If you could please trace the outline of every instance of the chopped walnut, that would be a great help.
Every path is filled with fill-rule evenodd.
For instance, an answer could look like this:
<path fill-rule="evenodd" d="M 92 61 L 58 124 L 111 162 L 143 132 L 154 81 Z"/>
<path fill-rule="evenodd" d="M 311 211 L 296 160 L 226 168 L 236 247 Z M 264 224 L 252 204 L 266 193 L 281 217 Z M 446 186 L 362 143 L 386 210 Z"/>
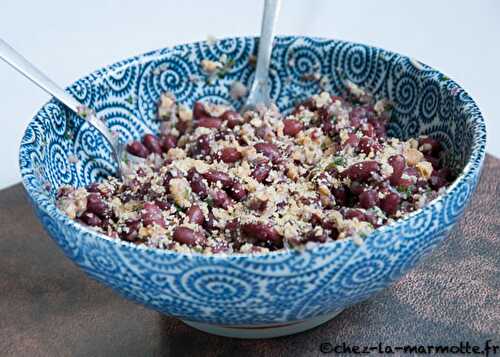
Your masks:
<path fill-rule="evenodd" d="M 170 180 L 169 186 L 170 192 L 176 204 L 182 207 L 188 207 L 191 205 L 190 198 L 191 192 L 191 188 L 189 183 L 186 179 L 182 178 L 174 178 Z"/>
<path fill-rule="evenodd" d="M 408 148 L 410 149 L 405 150 L 404 155 L 406 161 L 409 166 L 414 166 L 422 160 L 424 156 L 421 152 L 416 149 L 412 148 Z"/>
<path fill-rule="evenodd" d="M 222 68 L 223 65 L 219 62 L 214 61 L 206 59 L 203 59 L 201 62 L 201 66 L 203 70 L 204 71 L 209 74 L 211 74 L 215 73 L 218 69 Z"/>
<path fill-rule="evenodd" d="M 423 178 L 428 179 L 430 178 L 433 171 L 433 168 L 431 163 L 427 161 L 421 161 L 416 164 L 415 167 L 419 173 Z"/>

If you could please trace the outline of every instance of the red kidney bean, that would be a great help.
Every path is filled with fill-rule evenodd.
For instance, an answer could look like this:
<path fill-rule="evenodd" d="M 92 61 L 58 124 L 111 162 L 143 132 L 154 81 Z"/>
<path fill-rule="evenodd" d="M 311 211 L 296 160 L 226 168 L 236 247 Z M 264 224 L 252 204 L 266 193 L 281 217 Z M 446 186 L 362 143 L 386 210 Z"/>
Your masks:
<path fill-rule="evenodd" d="M 210 210 L 202 225 L 205 230 L 210 231 L 217 229 L 216 225 L 215 224 L 216 219 L 211 210 Z"/>
<path fill-rule="evenodd" d="M 216 129 L 220 127 L 222 123 L 221 119 L 209 117 L 202 117 L 198 119 L 196 123 L 197 127 L 214 128 Z"/>
<path fill-rule="evenodd" d="M 137 176 L 141 177 L 145 177 L 146 175 L 145 171 L 141 168 L 138 168 L 136 171 Z M 138 184 L 139 186 L 141 185 L 139 184 Z"/>
<path fill-rule="evenodd" d="M 198 119 L 202 117 L 210 117 L 210 114 L 206 111 L 204 106 L 202 102 L 196 101 L 193 108 L 193 117 L 196 119 Z"/>
<path fill-rule="evenodd" d="M 284 125 L 283 132 L 286 135 L 294 137 L 295 136 L 303 129 L 303 124 L 301 121 L 293 119 L 286 119 L 282 121 Z"/>
<path fill-rule="evenodd" d="M 164 189 L 165 187 L 166 193 L 168 193 L 170 192 L 170 180 L 174 177 L 168 172 L 164 175 L 163 180 L 163 184 L 162 182 Z"/>
<path fill-rule="evenodd" d="M 95 182 L 92 183 L 85 189 L 89 192 L 97 193 L 101 193 L 99 189 L 99 183 Z M 61 195 L 65 195 L 65 193 L 63 190 L 63 189 L 67 189 L 66 187 L 62 187 L 60 191 Z"/>
<path fill-rule="evenodd" d="M 232 134 L 231 130 L 227 129 L 220 129 L 214 133 L 214 137 L 215 141 L 223 140 L 227 140 L 228 137 Z"/>
<path fill-rule="evenodd" d="M 365 212 L 365 221 L 373 225 L 375 228 L 381 226 L 378 219 L 376 215 L 370 212 Z"/>
<path fill-rule="evenodd" d="M 162 149 L 159 142 L 157 137 L 155 135 L 151 134 L 147 134 L 143 136 L 142 141 L 145 147 L 152 153 L 160 154 L 162 153 Z"/>
<path fill-rule="evenodd" d="M 315 230 L 311 230 L 305 234 L 306 241 L 311 242 L 321 243 L 325 243 L 327 241 L 328 237 L 328 236 L 327 232 L 324 231 L 319 235 L 316 234 Z"/>
<path fill-rule="evenodd" d="M 345 141 L 344 146 L 346 146 L 348 145 L 354 148 L 357 148 L 359 144 L 360 140 L 356 134 L 354 133 L 349 133 L 348 135 L 348 139 Z"/>
<path fill-rule="evenodd" d="M 123 232 L 119 235 L 124 239 L 131 242 L 135 241 L 138 237 L 138 232 L 140 224 L 140 220 L 130 220 L 125 222 L 125 224 L 128 230 L 127 232 Z"/>
<path fill-rule="evenodd" d="M 206 156 L 210 154 L 211 150 L 210 145 L 210 139 L 208 135 L 206 134 L 202 134 L 204 135 L 201 135 L 197 138 L 196 143 L 197 154 L 201 154 L 202 156 Z"/>
<path fill-rule="evenodd" d="M 233 181 L 230 176 L 226 173 L 219 171 L 210 170 L 203 174 L 203 177 L 210 183 L 214 183 L 219 182 L 221 183 L 223 188 L 229 188 L 233 185 Z"/>
<path fill-rule="evenodd" d="M 380 167 L 377 161 L 371 160 L 360 162 L 352 165 L 340 173 L 343 177 L 347 177 L 354 181 L 354 180 L 363 182 L 368 180 L 371 177 L 372 173 L 378 172 Z"/>
<path fill-rule="evenodd" d="M 445 167 L 438 170 L 437 170 L 436 174 L 441 177 L 448 181 L 449 181 L 453 180 L 453 176 L 451 170 L 447 167 Z"/>
<path fill-rule="evenodd" d="M 273 162 L 279 159 L 280 155 L 278 147 L 275 145 L 270 143 L 266 143 L 262 142 L 263 143 L 258 143 L 254 145 L 254 149 L 255 148 L 257 152 L 261 153 L 268 158 Z"/>
<path fill-rule="evenodd" d="M 204 157 L 210 155 L 211 151 L 210 144 L 210 139 L 208 135 L 207 134 L 203 134 L 198 137 L 195 142 L 191 147 L 189 151 L 189 156 L 194 157 Z"/>
<path fill-rule="evenodd" d="M 139 141 L 133 141 L 127 145 L 127 152 L 128 152 L 133 155 L 143 158 L 145 158 L 150 154 L 148 149 Z"/>
<path fill-rule="evenodd" d="M 373 118 L 369 118 L 368 121 L 373 126 L 375 131 L 375 135 L 378 137 L 385 137 L 386 135 L 386 129 L 385 124 L 382 120 Z"/>
<path fill-rule="evenodd" d="M 365 221 L 366 218 L 364 213 L 361 210 L 357 209 L 348 209 L 344 211 L 343 215 L 345 219 L 353 219 L 355 218 L 359 220 L 360 221 Z"/>
<path fill-rule="evenodd" d="M 349 195 L 349 191 L 345 186 L 341 186 L 337 188 L 334 188 L 331 190 L 333 195 L 335 198 L 337 204 L 341 206 L 346 206 L 348 203 Z"/>
<path fill-rule="evenodd" d="M 219 156 L 222 161 L 226 163 L 233 163 L 238 161 L 242 159 L 242 154 L 235 148 L 225 147 L 227 148 L 223 148 L 219 153 Z"/>
<path fill-rule="evenodd" d="M 363 185 L 359 182 L 357 181 L 353 181 L 351 184 L 350 190 L 353 195 L 358 196 L 365 190 L 365 185 Z"/>
<path fill-rule="evenodd" d="M 282 244 L 282 238 L 279 234 L 270 224 L 254 223 L 247 223 L 240 226 L 243 234 L 250 237 L 255 239 L 261 242 L 268 242 L 276 244 Z"/>
<path fill-rule="evenodd" d="M 247 196 L 247 192 L 243 185 L 239 182 L 238 181 L 234 181 L 232 185 L 228 190 L 229 194 L 232 198 L 238 202 L 240 202 L 244 200 Z"/>
<path fill-rule="evenodd" d="M 87 196 L 87 211 L 88 211 L 102 217 L 110 213 L 107 205 L 102 199 L 99 194 L 95 193 L 92 193 Z"/>
<path fill-rule="evenodd" d="M 372 124 L 370 123 L 366 123 L 362 128 L 361 130 L 364 135 L 368 137 L 374 137 L 375 135 L 375 130 Z"/>
<path fill-rule="evenodd" d="M 188 130 L 190 122 L 182 120 L 179 119 L 175 125 L 175 127 L 179 132 L 179 133 L 183 134 Z"/>
<path fill-rule="evenodd" d="M 419 141 L 419 146 L 421 149 L 420 151 L 426 155 L 428 155 L 436 157 L 440 153 L 441 149 L 442 148 L 440 143 L 436 140 L 430 137 L 425 137 L 427 138 L 419 138 L 418 143 Z"/>
<path fill-rule="evenodd" d="M 329 220 L 321 222 L 321 226 L 325 229 L 329 230 L 333 230 L 336 229 L 336 224 L 335 222 L 331 220 Z"/>
<path fill-rule="evenodd" d="M 214 206 L 217 207 L 222 208 L 226 210 L 231 206 L 233 202 L 232 201 L 227 194 L 227 193 L 221 190 L 214 190 L 210 192 L 210 194 L 213 200 Z"/>
<path fill-rule="evenodd" d="M 214 254 L 226 252 L 229 250 L 229 244 L 225 241 L 217 241 L 215 246 L 211 246 L 213 255 Z"/>
<path fill-rule="evenodd" d="M 379 202 L 378 192 L 372 189 L 367 189 L 369 190 L 364 190 L 359 196 L 359 202 L 361 207 L 367 209 L 377 206 Z"/>
<path fill-rule="evenodd" d="M 322 225 L 322 221 L 321 217 L 317 214 L 313 213 L 312 215 L 311 213 L 310 223 L 311 223 L 313 227 L 320 225 Z"/>
<path fill-rule="evenodd" d="M 441 167 L 440 160 L 437 158 L 432 156 L 426 155 L 424 155 L 426 161 L 430 162 L 434 170 L 439 170 Z"/>
<path fill-rule="evenodd" d="M 429 179 L 429 184 L 433 189 L 437 190 L 447 185 L 447 180 L 438 174 L 436 173 L 432 173 L 430 178 Z"/>
<path fill-rule="evenodd" d="M 364 136 L 366 137 L 362 137 L 359 141 L 359 145 L 358 146 L 361 152 L 365 153 L 367 156 L 372 150 L 375 152 L 380 150 L 381 148 L 380 144 L 371 138 Z"/>
<path fill-rule="evenodd" d="M 415 186 L 417 190 L 424 191 L 428 189 L 429 189 L 429 184 L 427 180 L 423 178 L 421 178 L 416 181 Z"/>
<path fill-rule="evenodd" d="M 187 176 L 189 183 L 190 181 L 190 186 L 193 192 L 197 194 L 201 199 L 205 199 L 208 195 L 208 188 L 204 181 L 203 182 L 203 177 L 193 168 L 188 171 L 188 176 Z"/>
<path fill-rule="evenodd" d="M 317 109 L 314 101 L 312 98 L 308 98 L 307 100 L 296 105 L 292 113 L 294 115 L 299 114 L 301 111 L 301 107 L 310 111 L 313 111 Z"/>
<path fill-rule="evenodd" d="M 343 104 L 345 103 L 345 99 L 343 97 L 336 95 L 331 95 L 331 99 L 334 104 L 337 100 L 339 101 Z"/>
<path fill-rule="evenodd" d="M 162 227 L 165 227 L 165 222 L 162 213 L 161 209 L 155 204 L 151 202 L 145 202 L 143 208 L 141 212 L 141 217 L 143 221 L 144 226 L 148 226 L 151 225 L 156 224 Z"/>
<path fill-rule="evenodd" d="M 391 167 L 393 168 L 393 172 L 390 177 L 390 182 L 394 185 L 398 185 L 398 183 L 403 173 L 405 166 L 405 160 L 404 156 L 400 155 L 393 155 L 388 158 L 388 162 Z"/>
<path fill-rule="evenodd" d="M 267 207 L 268 201 L 266 200 L 262 200 L 255 198 L 249 201 L 248 204 L 249 208 L 255 211 L 259 212 L 263 212 Z"/>
<path fill-rule="evenodd" d="M 232 129 L 236 126 L 241 124 L 243 121 L 243 119 L 239 113 L 231 110 L 226 110 L 220 117 L 220 119 L 227 122 L 227 127 L 231 129 Z"/>
<path fill-rule="evenodd" d="M 361 124 L 364 119 L 365 121 L 367 117 L 367 113 L 365 108 L 361 107 L 356 107 L 352 109 L 352 110 L 349 114 L 350 123 L 352 128 L 358 128 Z"/>
<path fill-rule="evenodd" d="M 204 243 L 205 239 L 204 235 L 189 228 L 185 227 L 176 227 L 173 233 L 172 239 L 180 243 L 185 244 L 189 246 L 193 246 L 200 245 Z"/>
<path fill-rule="evenodd" d="M 339 232 L 338 228 L 335 227 L 330 230 L 330 238 L 333 240 L 337 240 L 339 236 L 340 232 Z"/>
<path fill-rule="evenodd" d="M 251 175 L 252 179 L 253 177 L 256 181 L 260 182 L 264 181 L 268 176 L 271 170 L 271 168 L 268 164 L 264 163 L 258 163 L 252 172 Z"/>
<path fill-rule="evenodd" d="M 395 180 L 393 186 L 398 187 L 408 188 L 409 187 L 413 184 L 413 182 L 410 178 L 406 178 L 400 177 L 399 179 Z M 392 184 L 392 181 L 391 182 Z"/>
<path fill-rule="evenodd" d="M 413 176 L 415 177 L 419 176 L 419 174 L 415 167 L 406 167 L 403 172 L 405 174 L 409 176 Z"/>
<path fill-rule="evenodd" d="M 97 215 L 91 212 L 87 211 L 85 211 L 80 217 L 81 220 L 86 224 L 90 226 L 94 226 L 98 227 L 102 226 L 103 222 Z"/>
<path fill-rule="evenodd" d="M 240 224 L 238 220 L 239 219 L 234 219 L 227 222 L 224 228 L 224 230 L 229 232 L 229 234 L 233 239 L 237 238 L 240 228 Z"/>
<path fill-rule="evenodd" d="M 170 202 L 169 202 L 165 199 L 161 200 L 157 199 L 159 200 L 155 200 L 155 204 L 162 210 L 168 210 L 171 206 Z"/>
<path fill-rule="evenodd" d="M 255 132 L 256 136 L 264 140 L 267 140 L 273 136 L 273 130 L 269 125 L 265 124 L 255 129 Z"/>
<path fill-rule="evenodd" d="M 325 117 L 324 116 L 321 120 L 321 127 L 323 132 L 327 135 L 332 135 L 336 132 L 334 124 L 331 118 Z"/>
<path fill-rule="evenodd" d="M 177 138 L 171 134 L 162 134 L 159 139 L 159 143 L 161 148 L 164 152 L 168 152 L 171 149 L 176 147 L 177 145 Z"/>
<path fill-rule="evenodd" d="M 389 215 L 392 215 L 396 213 L 400 202 L 400 197 L 397 193 L 393 192 L 390 192 L 386 194 L 386 195 L 380 202 L 380 208 Z"/>
<path fill-rule="evenodd" d="M 197 225 L 202 225 L 205 219 L 204 216 L 203 212 L 199 206 L 197 205 L 193 205 L 187 210 L 186 214 L 188 218 L 190 223 L 199 224 Z"/>

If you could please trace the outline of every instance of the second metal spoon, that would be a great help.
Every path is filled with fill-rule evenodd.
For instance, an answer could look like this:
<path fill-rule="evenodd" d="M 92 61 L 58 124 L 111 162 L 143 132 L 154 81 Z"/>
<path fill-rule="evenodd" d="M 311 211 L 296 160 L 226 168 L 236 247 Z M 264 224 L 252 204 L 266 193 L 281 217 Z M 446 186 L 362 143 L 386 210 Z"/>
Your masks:
<path fill-rule="evenodd" d="M 246 111 L 255 109 L 258 104 L 262 104 L 268 106 L 271 104 L 269 83 L 269 72 L 274 36 L 274 31 L 278 16 L 281 0 L 265 0 L 261 29 L 261 34 L 259 40 L 259 44 L 257 60 L 257 65 L 254 80 L 247 99 L 241 110 L 242 114 Z"/>

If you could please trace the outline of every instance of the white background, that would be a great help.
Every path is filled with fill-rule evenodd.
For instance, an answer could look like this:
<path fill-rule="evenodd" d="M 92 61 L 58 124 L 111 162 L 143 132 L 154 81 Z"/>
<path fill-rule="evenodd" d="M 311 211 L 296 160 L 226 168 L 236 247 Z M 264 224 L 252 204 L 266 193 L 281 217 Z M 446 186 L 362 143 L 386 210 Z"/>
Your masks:
<path fill-rule="evenodd" d="M 132 55 L 170 45 L 205 39 L 208 34 L 220 37 L 254 34 L 259 32 L 262 0 L 202 0 L 138 0 L 134 1 L 90 0 L 83 1 L 53 0 L 42 1 L 0 0 L 0 36 L 37 65 L 57 82 L 65 86 L 90 71 Z M 500 139 L 495 135 L 500 132 L 499 108 L 500 96 L 498 86 L 500 82 L 500 0 L 425 0 L 413 1 L 391 0 L 364 1 L 360 0 L 283 0 L 281 16 L 278 23 L 278 34 L 302 34 L 350 40 L 374 45 L 412 56 L 442 71 L 462 85 L 477 101 L 487 121 L 489 133 L 488 151 L 500 157 Z M 2 158 L 0 169 L 0 188 L 19 181 L 18 158 L 18 147 L 24 128 L 37 110 L 50 97 L 0 61 L 0 151 Z"/>

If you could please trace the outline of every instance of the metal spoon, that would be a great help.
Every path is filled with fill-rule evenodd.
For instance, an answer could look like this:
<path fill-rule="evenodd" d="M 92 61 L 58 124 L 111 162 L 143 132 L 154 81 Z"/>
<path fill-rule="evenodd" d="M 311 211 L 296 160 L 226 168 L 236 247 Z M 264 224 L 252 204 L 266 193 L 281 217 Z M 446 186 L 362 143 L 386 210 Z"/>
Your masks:
<path fill-rule="evenodd" d="M 243 113 L 249 110 L 254 110 L 258 104 L 269 106 L 271 104 L 270 93 L 270 89 L 268 81 L 269 77 L 269 71 L 274 35 L 275 26 L 277 21 L 281 0 L 265 0 L 258 51 L 257 64 L 254 80 L 245 104 L 240 111 Z"/>
<path fill-rule="evenodd" d="M 96 128 L 101 135 L 108 141 L 112 148 L 112 155 L 117 164 L 118 171 L 116 177 L 122 178 L 123 171 L 122 160 L 126 161 L 139 162 L 144 159 L 134 156 L 127 152 L 125 147 L 111 132 L 102 120 L 98 118 L 93 110 L 80 103 L 60 87 L 9 45 L 4 40 L 0 39 L 0 58 L 26 77 L 42 89 L 54 97 L 65 105 L 76 114 L 83 118 L 91 125 Z"/>

